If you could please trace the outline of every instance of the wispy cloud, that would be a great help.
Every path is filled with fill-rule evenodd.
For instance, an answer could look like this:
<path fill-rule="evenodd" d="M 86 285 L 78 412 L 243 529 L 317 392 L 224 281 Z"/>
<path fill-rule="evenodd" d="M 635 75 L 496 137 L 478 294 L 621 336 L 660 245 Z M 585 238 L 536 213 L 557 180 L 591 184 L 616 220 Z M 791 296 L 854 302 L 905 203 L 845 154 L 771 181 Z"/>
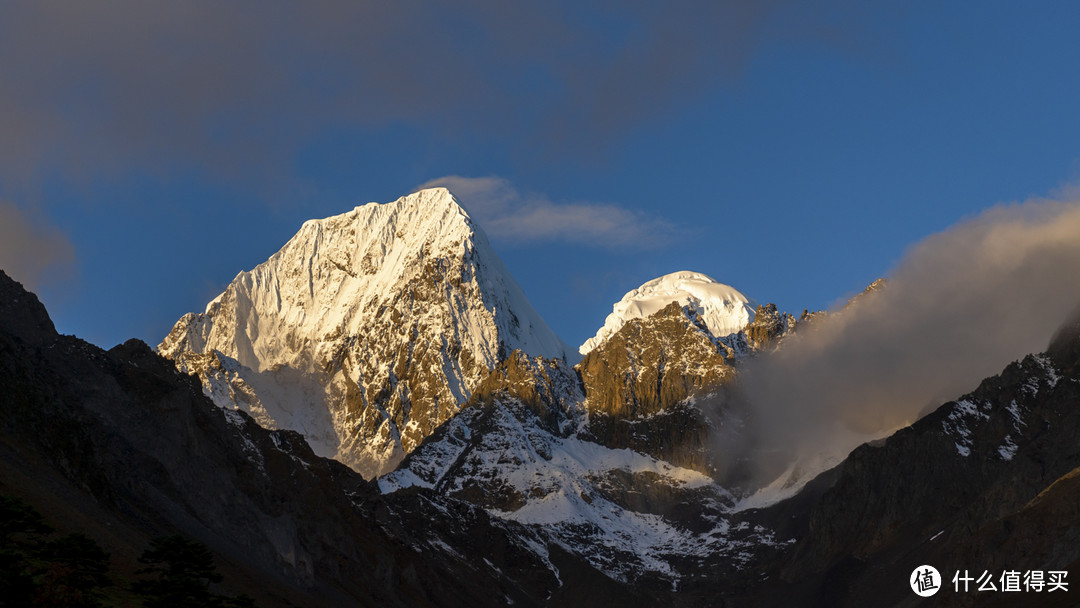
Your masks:
<path fill-rule="evenodd" d="M 65 233 L 38 217 L 21 209 L 12 203 L 0 200 L 0 268 L 33 291 L 43 284 L 64 278 L 71 272 L 75 257 L 75 249 Z"/>
<path fill-rule="evenodd" d="M 651 249 L 663 246 L 671 242 L 678 230 L 675 225 L 664 219 L 609 203 L 575 202 L 561 203 L 552 201 L 540 193 L 520 193 L 508 180 L 498 177 L 473 178 L 457 176 L 446 176 L 426 182 L 417 189 L 444 186 L 452 192 L 491 238 L 511 243 L 547 241 L 559 241 L 610 248 L 634 247 Z"/>

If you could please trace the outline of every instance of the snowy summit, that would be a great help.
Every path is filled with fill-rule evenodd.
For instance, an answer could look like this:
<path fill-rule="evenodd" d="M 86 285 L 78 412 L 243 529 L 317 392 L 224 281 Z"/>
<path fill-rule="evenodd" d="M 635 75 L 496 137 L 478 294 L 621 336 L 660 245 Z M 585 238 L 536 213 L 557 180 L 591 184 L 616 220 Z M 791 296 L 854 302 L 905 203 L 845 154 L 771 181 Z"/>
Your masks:
<path fill-rule="evenodd" d="M 722 337 L 738 332 L 754 319 L 755 303 L 737 290 L 704 274 L 687 271 L 680 271 L 656 278 L 625 294 L 621 300 L 614 305 L 613 310 L 595 336 L 587 340 L 578 350 L 582 355 L 587 354 L 617 332 L 624 324 L 633 319 L 649 317 L 673 302 L 692 306 L 715 337 Z"/>
<path fill-rule="evenodd" d="M 185 314 L 158 348 L 184 371 L 199 373 L 207 393 L 222 407 L 244 409 L 265 427 L 299 430 L 319 454 L 339 459 L 368 477 L 387 471 L 462 406 L 481 379 L 515 348 L 530 355 L 564 359 L 573 353 L 546 325 L 490 246 L 485 235 L 446 188 L 432 188 L 383 204 L 371 203 L 334 217 L 307 221 L 283 248 L 251 271 L 243 272 L 200 314 Z"/>

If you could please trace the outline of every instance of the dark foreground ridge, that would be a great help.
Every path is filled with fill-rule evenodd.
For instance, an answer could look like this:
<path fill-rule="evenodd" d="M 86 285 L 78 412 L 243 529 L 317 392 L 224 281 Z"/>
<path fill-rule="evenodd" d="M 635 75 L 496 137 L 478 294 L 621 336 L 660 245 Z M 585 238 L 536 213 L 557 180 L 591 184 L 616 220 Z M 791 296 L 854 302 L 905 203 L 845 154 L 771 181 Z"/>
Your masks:
<path fill-rule="evenodd" d="M 212 548 L 228 583 L 267 606 L 430 605 L 543 605 L 556 590 L 571 592 L 578 586 L 602 590 L 606 579 L 572 556 L 554 550 L 545 564 L 523 544 L 532 540 L 529 532 L 490 518 L 482 509 L 420 491 L 385 496 L 341 463 L 315 456 L 297 432 L 264 430 L 243 413 L 225 411 L 206 399 L 196 378 L 183 375 L 141 341 L 131 340 L 106 352 L 75 337 L 58 335 L 38 299 L 0 271 L 0 473 L 0 491 L 22 497 L 56 526 L 87 534 L 111 553 L 120 570 L 134 571 L 136 558 L 152 539 L 180 532 Z M 554 571 L 566 571 L 561 586 Z"/>
<path fill-rule="evenodd" d="M 526 527 L 491 517 L 480 505 L 490 494 L 450 496 L 436 489 L 409 488 L 385 495 L 342 464 L 315 456 L 297 432 L 264 430 L 243 413 L 223 410 L 204 397 L 199 383 L 134 339 L 107 352 L 74 337 L 58 335 L 39 300 L 0 271 L 0 492 L 22 498 L 65 532 L 83 532 L 110 552 L 116 570 L 133 573 L 139 553 L 155 538 L 180 533 L 211 548 L 230 593 L 247 593 L 264 606 L 506 606 L 653 606 L 915 606 L 1076 605 L 1080 587 L 1064 593 L 953 593 L 953 572 L 1064 571 L 1080 578 L 1080 324 L 1067 323 L 1046 354 L 1025 357 L 977 388 L 875 446 L 864 445 L 793 498 L 770 508 L 737 514 L 740 519 L 796 540 L 736 568 L 705 568 L 672 591 L 634 581 L 614 582 L 572 553 Z M 932 563 L 944 575 L 944 588 L 931 599 L 917 598 L 907 584 L 913 568 Z M 554 406 L 533 395 L 538 417 L 551 416 Z M 506 370 L 506 382 L 522 380 Z"/>

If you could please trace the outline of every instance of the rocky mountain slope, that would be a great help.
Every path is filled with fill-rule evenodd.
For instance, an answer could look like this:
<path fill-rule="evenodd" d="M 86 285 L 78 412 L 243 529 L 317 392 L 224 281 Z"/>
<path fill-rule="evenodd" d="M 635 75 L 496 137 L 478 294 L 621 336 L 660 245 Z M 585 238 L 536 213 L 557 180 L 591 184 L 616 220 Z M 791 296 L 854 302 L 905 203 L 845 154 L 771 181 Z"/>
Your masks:
<path fill-rule="evenodd" d="M 583 408 L 589 414 L 584 436 L 611 448 L 626 448 L 708 474 L 712 468 L 707 447 L 711 424 L 692 401 L 709 393 L 735 377 L 736 357 L 749 351 L 742 335 L 727 336 L 721 339 L 714 336 L 693 307 L 674 301 L 648 317 L 631 320 L 587 354 L 576 368 L 582 380 Z"/>
<path fill-rule="evenodd" d="M 152 537 L 181 532 L 211 546 L 236 586 L 268 605 L 331 605 L 906 606 L 915 601 L 907 583 L 914 565 L 938 564 L 948 587 L 927 604 L 949 606 L 1031 604 L 1074 605 L 1067 595 L 993 596 L 949 588 L 952 572 L 1068 571 L 1080 564 L 1080 446 L 1080 322 L 1067 323 L 1045 353 L 1029 356 L 886 439 L 859 446 L 836 467 L 806 469 L 782 492 L 743 485 L 745 469 L 760 469 L 768 455 L 738 449 L 759 420 L 728 390 L 750 358 L 781 355 L 789 335 L 815 323 L 818 313 L 793 317 L 699 274 L 684 272 L 660 277 L 627 294 L 577 362 L 533 310 L 470 218 L 446 190 L 431 190 L 309 223 L 267 262 L 239 276 L 203 313 L 185 315 L 158 349 L 169 361 L 134 339 L 107 352 L 72 337 L 58 335 L 37 299 L 0 272 L 0 490 L 20 495 L 75 531 L 88 532 L 135 571 L 135 557 Z M 885 284 L 877 282 L 848 304 L 857 307 Z"/>
<path fill-rule="evenodd" d="M 486 605 L 753 606 L 1074 605 L 1075 590 L 1007 592 L 954 591 L 952 573 L 1075 572 L 1080 562 L 1080 483 L 1080 321 L 1066 325 L 1045 352 L 1011 364 L 970 392 L 882 441 L 860 447 L 793 497 L 765 508 L 747 509 L 707 474 L 634 450 L 606 445 L 591 434 L 586 386 L 564 362 L 514 353 L 479 381 L 466 408 L 434 431 L 398 470 L 373 485 L 348 468 L 315 455 L 298 432 L 265 430 L 244 413 L 217 407 L 202 394 L 202 386 L 136 340 L 106 351 L 56 332 L 37 299 L 0 273 L 0 490 L 19 495 L 74 531 L 87 532 L 133 570 L 134 557 L 150 538 L 179 531 L 212 546 L 235 590 L 255 595 L 263 605 Z M 932 599 L 917 599 L 907 586 L 913 567 L 926 563 L 941 569 L 946 587 Z M 680 409 L 670 408 L 638 420 L 649 420 Z"/>
<path fill-rule="evenodd" d="M 406 459 L 401 468 L 379 480 L 380 489 L 390 497 L 418 486 L 485 508 L 496 519 L 523 524 L 548 543 L 566 548 L 612 579 L 652 593 L 670 593 L 685 579 L 704 576 L 712 569 L 747 565 L 755 555 L 780 549 L 786 544 L 764 526 L 750 526 L 729 517 L 735 498 L 706 474 L 630 449 L 603 445 L 589 431 L 589 414 L 583 404 L 580 386 L 572 371 L 560 363 L 515 353 L 486 382 L 488 390 L 476 394 L 461 414 L 434 434 Z"/>
<path fill-rule="evenodd" d="M 493 517 L 525 524 L 550 543 L 563 546 L 615 580 L 629 582 L 656 592 L 676 590 L 687 581 L 710 576 L 711 570 L 741 568 L 765 554 L 780 551 L 789 543 L 767 526 L 749 525 L 734 514 L 738 498 L 716 481 L 729 463 L 719 462 L 710 446 L 732 430 L 696 405 L 736 377 L 738 362 L 795 330 L 794 318 L 777 313 L 775 306 L 760 306 L 758 320 L 722 337 L 716 336 L 700 314 L 701 307 L 675 299 L 647 316 L 628 319 L 572 369 L 561 362 L 515 353 L 485 379 L 461 413 L 429 438 L 392 473 L 379 479 L 380 489 L 391 495 L 406 488 L 423 487 L 485 508 Z M 754 331 L 761 342 L 752 344 L 746 331 Z M 702 276 L 691 272 L 668 276 Z"/>
<path fill-rule="evenodd" d="M 387 204 L 368 203 L 340 216 L 308 221 L 282 249 L 251 271 L 241 272 L 222 294 L 209 303 L 204 313 L 184 315 L 157 350 L 175 361 L 180 370 L 198 374 L 207 393 L 222 407 L 246 411 L 263 427 L 299 430 L 320 455 L 336 458 L 368 477 L 389 471 L 437 427 L 453 417 L 486 374 L 513 349 L 553 358 L 576 357 L 539 317 L 473 221 L 446 189 L 424 190 Z"/>
<path fill-rule="evenodd" d="M 1075 441 L 1080 423 L 1080 324 L 1065 327 L 1046 353 L 1025 357 L 965 396 L 885 440 L 858 448 L 844 462 L 801 487 L 791 498 L 760 508 L 717 480 L 724 478 L 708 447 L 717 445 L 715 416 L 704 416 L 695 406 L 693 378 L 722 379 L 738 365 L 736 348 L 772 348 L 793 328 L 794 318 L 760 306 L 754 325 L 723 341 L 712 338 L 690 309 L 674 303 L 646 318 L 631 320 L 577 366 L 582 383 L 575 385 L 569 372 L 550 362 L 519 357 L 474 400 L 446 434 L 436 433 L 395 472 L 379 481 L 388 496 L 416 484 L 481 506 L 496 518 L 523 523 L 550 542 L 564 546 L 613 579 L 653 593 L 671 593 L 668 601 L 680 605 L 789 606 L 903 606 L 915 599 L 907 580 L 916 564 L 935 563 L 949 576 L 971 563 L 1006 569 L 1070 570 L 1080 557 L 1076 546 L 1079 449 Z M 1013 605 L 1009 597 L 978 596 L 946 590 L 930 603 L 941 605 Z M 620 362 L 592 375 L 608 381 L 599 385 L 587 369 L 606 352 Z M 685 392 L 665 399 L 664 373 L 670 371 Z M 1014 567 L 995 544 L 1002 541 L 1023 550 Z M 665 359 L 677 353 L 690 353 L 681 363 L 713 362 L 696 368 Z M 593 405 L 592 396 L 608 397 L 622 395 L 609 401 L 611 413 Z M 1074 605 L 1059 595 L 1037 599 L 1047 605 Z M 532 396 L 539 386 L 548 397 L 539 410 Z M 557 418 L 541 424 L 540 414 Z"/>
<path fill-rule="evenodd" d="M 655 590 L 667 590 L 702 567 L 687 564 L 748 559 L 751 553 L 783 545 L 764 528 L 734 527 L 721 513 L 734 505 L 733 497 L 709 476 L 717 470 L 707 447 L 713 424 L 692 402 L 734 378 L 737 359 L 764 348 L 794 329 L 794 320 L 767 306 L 754 324 L 750 301 L 735 290 L 698 273 L 682 272 L 651 280 L 614 307 L 619 320 L 576 368 L 567 367 L 565 351 L 521 298 L 505 298 L 483 307 L 491 257 L 484 240 L 473 246 L 479 253 L 458 256 L 455 242 L 482 237 L 447 191 L 423 192 L 388 205 L 369 205 L 339 217 L 309 223 L 281 252 L 250 273 L 244 273 L 200 315 L 186 315 L 158 349 L 185 371 L 198 373 L 207 394 L 226 409 L 250 411 L 260 425 L 299 427 L 316 446 L 339 442 L 334 454 L 364 473 L 383 473 L 407 453 L 405 465 L 380 480 L 380 488 L 395 495 L 404 488 L 422 488 L 481 508 L 500 521 L 525 525 L 548 545 L 561 546 L 614 579 L 624 581 L 653 577 Z M 389 217 L 404 253 L 368 250 L 359 269 L 349 275 L 350 250 L 373 232 L 368 216 L 396 207 L 407 209 Z M 545 339 L 509 340 L 518 325 L 488 335 L 459 329 L 493 321 L 482 316 L 490 309 L 493 319 L 518 318 L 517 309 Z M 407 391 L 381 392 L 374 401 L 355 404 L 348 399 L 375 393 L 368 365 L 397 360 L 386 381 Z M 420 284 L 400 279 L 426 264 L 440 268 L 442 274 L 424 271 Z M 424 228 L 433 205 L 447 214 L 435 228 Z M 348 425 L 350 414 L 364 422 L 378 414 L 383 426 Z M 438 277 L 472 276 L 472 282 L 439 282 Z M 400 332 L 410 315 L 421 317 L 404 336 Z M 649 549 L 638 550 L 641 538 L 651 538 Z M 668 503 L 677 499 L 689 506 L 672 509 Z M 431 370 L 469 372 L 441 376 Z M 456 367 L 445 362 L 457 353 Z M 367 292 L 373 289 L 392 305 Z"/>
<path fill-rule="evenodd" d="M 740 418 L 729 410 L 718 416 L 722 400 L 713 396 L 737 376 L 740 360 L 770 351 L 798 327 L 794 316 L 779 312 L 774 304 L 759 305 L 752 315 L 753 320 L 726 334 L 717 334 L 712 327 L 731 328 L 714 320 L 722 312 L 731 312 L 727 307 L 698 302 L 682 303 L 683 295 L 666 294 L 675 299 L 646 317 L 627 319 L 618 329 L 593 347 L 575 368 L 582 379 L 585 400 L 583 406 L 588 413 L 587 436 L 611 448 L 628 448 L 717 477 L 730 466 L 708 445 L 727 433 L 739 432 Z M 662 285 L 674 279 L 677 284 L 698 283 L 695 289 L 700 294 L 713 287 L 724 295 L 735 291 L 731 288 L 714 282 L 706 284 L 699 273 L 679 272 L 651 281 L 645 285 Z M 714 308 L 703 312 L 714 317 L 711 326 L 702 312 L 704 304 Z M 736 316 L 741 319 L 746 311 L 746 304 L 736 307 Z M 711 417 L 705 415 L 698 403 L 706 403 Z M 649 302 L 657 303 L 662 297 L 654 294 Z M 741 295 L 726 302 L 741 300 Z"/>
<path fill-rule="evenodd" d="M 650 316 L 630 321 L 587 354 L 578 366 L 587 394 L 587 407 L 591 411 L 619 418 L 640 419 L 669 408 L 698 392 L 723 383 L 733 378 L 735 353 L 746 351 L 745 341 L 727 336 L 727 342 L 712 333 L 696 310 L 690 306 L 673 302 Z"/>
<path fill-rule="evenodd" d="M 247 413 L 219 408 L 203 395 L 198 379 L 184 374 L 136 339 L 106 352 L 75 337 L 58 335 L 39 301 L 0 271 L 0 462 L 0 491 L 23 497 L 58 525 L 90 535 L 131 572 L 138 567 L 134 559 L 152 538 L 180 532 L 212 547 L 228 581 L 266 606 L 435 605 L 541 605 L 558 601 L 559 595 L 605 588 L 607 578 L 558 547 L 550 548 L 527 527 L 493 517 L 468 503 L 423 490 L 386 496 L 347 466 L 315 455 L 298 432 L 264 430 Z"/>

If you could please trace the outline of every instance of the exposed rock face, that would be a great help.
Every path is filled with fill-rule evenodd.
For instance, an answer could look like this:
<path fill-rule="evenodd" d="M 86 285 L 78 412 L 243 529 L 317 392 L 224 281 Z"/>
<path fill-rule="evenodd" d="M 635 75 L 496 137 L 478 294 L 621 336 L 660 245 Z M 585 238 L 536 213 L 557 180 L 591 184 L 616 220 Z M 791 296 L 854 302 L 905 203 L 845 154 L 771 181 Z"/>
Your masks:
<path fill-rule="evenodd" d="M 796 320 L 791 314 L 779 312 L 775 304 L 770 303 L 758 306 L 754 316 L 754 319 L 744 330 L 748 343 L 756 350 L 765 350 L 777 346 L 783 337 L 795 330 Z M 804 311 L 805 318 L 809 318 L 809 314 Z"/>
<path fill-rule="evenodd" d="M 735 465 L 710 448 L 710 441 L 720 440 L 713 423 L 694 403 L 704 398 L 714 402 L 709 408 L 715 409 L 723 399 L 710 399 L 714 394 L 736 377 L 739 359 L 762 354 L 778 346 L 783 338 L 795 331 L 796 321 L 792 315 L 779 312 L 775 304 L 758 305 L 752 321 L 735 333 L 717 337 L 698 313 L 696 306 L 674 301 L 648 317 L 631 319 L 587 354 L 576 368 L 581 376 L 586 397 L 585 408 L 589 413 L 586 436 L 608 447 L 630 449 L 713 476 L 724 475 Z M 724 412 L 725 419 L 732 424 L 738 423 L 731 412 Z"/>
<path fill-rule="evenodd" d="M 656 414 L 640 419 L 627 419 L 601 413 L 591 413 L 583 436 L 605 446 L 616 449 L 627 449 L 654 457 L 679 466 L 714 476 L 719 474 L 725 463 L 716 461 L 716 454 L 710 447 L 710 438 L 714 430 L 709 420 L 696 406 L 688 404 L 677 404 Z"/>
<path fill-rule="evenodd" d="M 716 339 L 693 309 L 674 302 L 646 319 L 632 319 L 613 335 L 587 354 L 578 366 L 585 388 L 587 410 L 620 419 L 637 420 L 658 413 L 692 396 L 726 381 L 734 376 L 734 351 L 731 346 Z"/>
<path fill-rule="evenodd" d="M 516 349 L 508 358 L 501 362 L 477 387 L 469 403 L 474 405 L 491 402 L 496 396 L 506 399 L 512 399 L 526 406 L 545 429 L 558 436 L 566 436 L 575 431 L 582 421 L 584 395 L 578 375 L 562 361 L 539 357 L 531 358 Z"/>
<path fill-rule="evenodd" d="M 745 331 L 718 338 L 710 330 L 693 306 L 672 302 L 649 317 L 629 320 L 615 333 L 588 353 L 576 368 L 582 378 L 588 421 L 583 435 L 610 448 L 626 448 L 713 476 L 729 465 L 715 459 L 715 451 L 708 448 L 714 429 L 712 423 L 693 403 L 707 397 L 735 378 L 738 358 L 756 352 Z"/>
<path fill-rule="evenodd" d="M 554 358 L 566 358 L 568 350 L 533 309 L 479 230 L 446 189 L 431 189 L 385 204 L 368 204 L 338 216 L 306 222 L 296 236 L 266 262 L 240 275 L 201 314 L 185 314 L 157 349 L 182 370 L 199 375 L 207 394 L 223 407 L 243 409 L 266 428 L 288 428 L 302 432 L 319 454 L 334 457 L 369 477 L 390 470 L 436 428 L 456 414 L 483 377 L 513 349 Z"/>

